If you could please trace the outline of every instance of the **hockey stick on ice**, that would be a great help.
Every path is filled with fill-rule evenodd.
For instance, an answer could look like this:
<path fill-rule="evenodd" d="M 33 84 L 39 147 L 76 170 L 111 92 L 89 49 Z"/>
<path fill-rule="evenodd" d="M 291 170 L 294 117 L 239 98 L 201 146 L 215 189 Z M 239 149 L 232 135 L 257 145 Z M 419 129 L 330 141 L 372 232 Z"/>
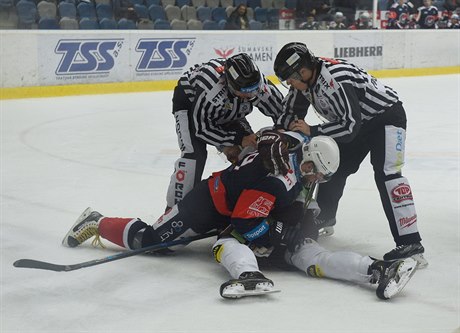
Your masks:
<path fill-rule="evenodd" d="M 19 259 L 13 263 L 14 267 L 25 268 L 31 268 L 55 271 L 58 272 L 64 271 L 66 272 L 97 265 L 133 256 L 174 246 L 176 245 L 185 244 L 198 240 L 215 236 L 220 233 L 217 231 L 211 231 L 207 233 L 162 243 L 157 244 L 142 248 L 120 252 L 103 258 L 88 261 L 75 264 L 66 265 L 62 265 L 30 259 Z"/>

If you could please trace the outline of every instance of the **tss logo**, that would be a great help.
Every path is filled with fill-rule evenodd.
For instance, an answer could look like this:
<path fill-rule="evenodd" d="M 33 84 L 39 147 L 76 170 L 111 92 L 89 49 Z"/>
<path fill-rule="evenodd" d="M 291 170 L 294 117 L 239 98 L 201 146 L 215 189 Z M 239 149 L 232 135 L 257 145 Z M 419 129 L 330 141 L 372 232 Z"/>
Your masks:
<path fill-rule="evenodd" d="M 187 56 L 190 54 L 196 39 L 190 38 L 192 39 L 140 39 L 136 47 L 136 51 L 143 52 L 135 71 L 141 72 L 145 71 L 172 70 L 177 70 L 183 68 L 187 62 Z"/>
<path fill-rule="evenodd" d="M 57 45 L 55 51 L 56 54 L 62 54 L 62 59 L 56 71 L 56 75 L 75 74 L 91 74 L 107 72 L 113 68 L 115 63 L 115 59 L 118 55 L 123 44 L 123 39 L 111 39 L 109 40 L 60 40 Z"/>

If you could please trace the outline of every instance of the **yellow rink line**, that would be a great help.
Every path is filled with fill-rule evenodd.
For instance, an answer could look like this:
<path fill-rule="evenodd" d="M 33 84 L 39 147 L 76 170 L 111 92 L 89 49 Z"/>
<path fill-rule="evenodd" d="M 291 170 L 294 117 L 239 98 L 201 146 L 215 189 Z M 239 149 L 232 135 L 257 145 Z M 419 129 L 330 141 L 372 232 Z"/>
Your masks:
<path fill-rule="evenodd" d="M 0 88 L 0 100 L 11 99 L 33 98 L 46 97 L 72 96 L 77 95 L 92 95 L 135 92 L 146 92 L 172 90 L 175 86 L 177 81 L 155 81 L 133 82 L 106 83 L 51 86 L 18 87 L 16 88 Z M 460 74 L 460 66 L 453 66 L 451 67 L 439 67 L 427 68 L 382 70 L 374 71 L 368 71 L 377 78 L 400 77 L 421 76 L 433 75 Z M 273 82 L 278 83 L 279 82 L 275 76 L 268 76 Z"/>

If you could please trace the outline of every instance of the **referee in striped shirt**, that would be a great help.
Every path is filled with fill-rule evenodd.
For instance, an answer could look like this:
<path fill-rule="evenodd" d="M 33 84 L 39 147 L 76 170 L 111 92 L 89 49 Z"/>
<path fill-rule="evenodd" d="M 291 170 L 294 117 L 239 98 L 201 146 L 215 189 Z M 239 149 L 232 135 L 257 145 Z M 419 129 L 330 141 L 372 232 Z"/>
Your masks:
<path fill-rule="evenodd" d="M 175 163 L 175 169 L 170 181 L 167 194 L 167 210 L 181 200 L 201 179 L 207 157 L 207 145 L 215 146 L 220 151 L 224 152 L 230 161 L 236 161 L 242 149 L 248 147 L 256 148 L 256 137 L 245 117 L 256 107 L 262 113 L 271 118 L 274 124 L 282 113 L 282 106 L 283 96 L 276 86 L 271 83 L 260 71 L 250 56 L 243 52 L 227 59 L 220 58 L 212 59 L 205 63 L 195 65 L 183 74 L 180 78 L 173 94 L 173 113 L 181 156 Z"/>
<path fill-rule="evenodd" d="M 413 257 L 422 266 L 428 264 L 423 257 L 424 250 L 417 225 L 417 217 L 410 184 L 401 172 L 404 162 L 406 126 L 406 116 L 404 108 L 395 91 L 353 64 L 341 59 L 332 59 L 315 57 L 304 43 L 293 42 L 285 45 L 278 53 L 274 65 L 274 70 L 280 81 L 290 89 L 285 99 L 285 111 L 278 121 L 277 126 L 304 133 L 309 136 L 328 135 L 335 139 L 340 147 L 340 166 L 329 182 L 320 184 L 317 201 L 322 211 L 315 222 L 328 233 L 332 234 L 339 202 L 348 176 L 357 172 L 361 163 L 370 151 L 371 162 L 374 170 L 374 176 L 384 210 L 397 248 L 383 255 L 385 260 Z M 324 122 L 312 127 L 303 120 L 310 106 Z"/>

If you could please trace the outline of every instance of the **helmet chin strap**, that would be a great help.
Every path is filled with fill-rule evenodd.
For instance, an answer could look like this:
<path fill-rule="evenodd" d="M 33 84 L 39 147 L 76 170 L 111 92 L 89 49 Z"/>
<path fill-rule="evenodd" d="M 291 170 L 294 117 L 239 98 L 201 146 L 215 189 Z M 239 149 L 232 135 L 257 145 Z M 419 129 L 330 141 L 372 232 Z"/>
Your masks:
<path fill-rule="evenodd" d="M 315 66 L 312 70 L 312 75 L 310 79 L 309 80 L 305 80 L 301 79 L 300 81 L 305 84 L 307 85 L 307 89 L 306 90 L 310 89 L 313 84 L 311 83 L 314 79 L 316 75 L 317 71 L 316 67 Z"/>

